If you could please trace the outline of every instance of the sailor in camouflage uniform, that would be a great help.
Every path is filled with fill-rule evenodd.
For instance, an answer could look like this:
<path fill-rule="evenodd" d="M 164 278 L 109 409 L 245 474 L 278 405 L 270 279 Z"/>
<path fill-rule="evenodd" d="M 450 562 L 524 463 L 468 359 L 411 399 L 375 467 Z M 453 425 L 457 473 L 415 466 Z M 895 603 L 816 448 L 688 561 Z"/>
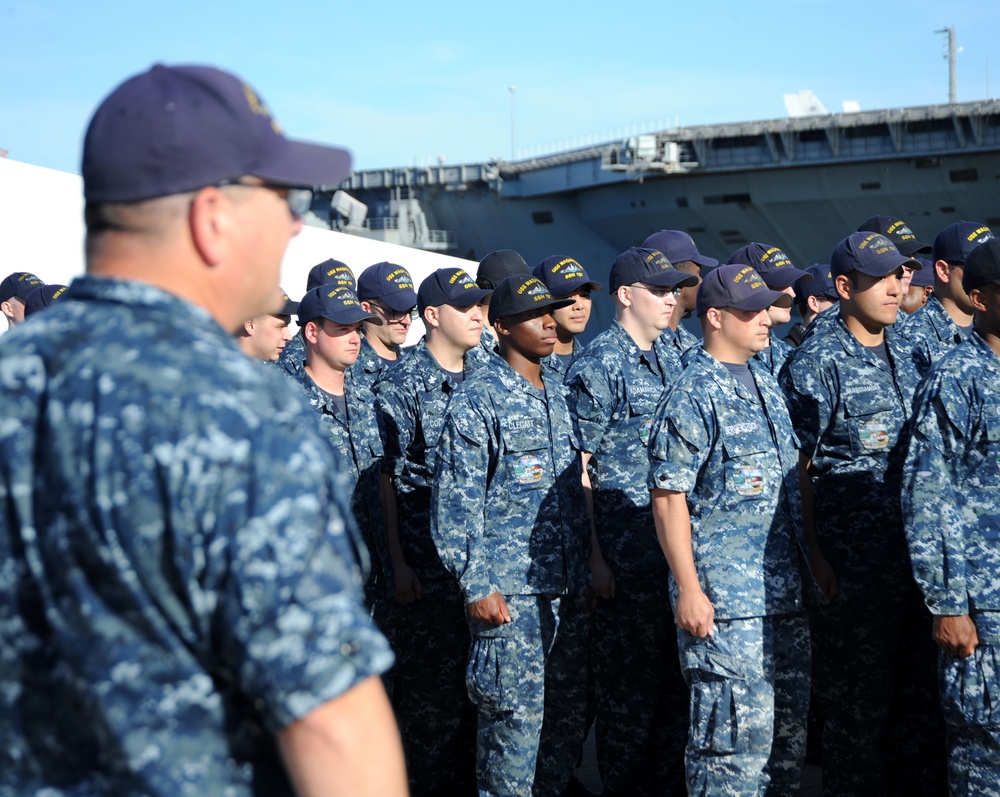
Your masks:
<path fill-rule="evenodd" d="M 807 272 L 795 268 L 786 254 L 778 247 L 755 243 L 751 243 L 733 253 L 727 262 L 752 266 L 770 289 L 787 294 L 794 300 L 795 294 L 793 286 L 796 281 L 810 282 L 812 276 Z M 769 335 L 769 345 L 761 351 L 754 354 L 750 361 L 751 368 L 764 371 L 776 379 L 781 369 L 792 350 L 791 346 L 773 334 L 773 329 L 790 321 L 791 315 L 790 307 L 773 305 L 767 310 L 772 324 L 772 331 Z"/>
<path fill-rule="evenodd" d="M 357 363 L 353 366 L 356 382 L 370 387 L 381 378 L 384 371 L 399 364 L 404 356 L 402 348 L 415 315 L 417 300 L 412 277 L 407 269 L 391 262 L 381 262 L 365 269 L 358 278 L 357 294 L 365 310 L 380 317 L 383 325 L 365 324 L 361 350 Z"/>
<path fill-rule="evenodd" d="M 306 292 L 322 285 L 330 285 L 334 287 L 345 287 L 356 292 L 356 282 L 353 274 L 348 266 L 341 261 L 330 258 L 313 266 L 307 274 Z M 276 364 L 281 369 L 293 377 L 301 373 L 305 363 L 305 350 L 301 324 L 298 333 L 286 344 Z"/>
<path fill-rule="evenodd" d="M 466 377 L 496 358 L 478 345 L 482 333 L 483 301 L 490 293 L 478 288 L 464 269 L 437 269 L 420 283 L 417 302 L 427 330 L 425 337 L 375 385 L 377 414 L 384 445 L 382 488 L 393 579 L 388 585 L 387 599 L 375 606 L 375 617 L 392 642 L 398 661 L 390 677 L 390 691 L 406 750 L 412 794 L 442 794 L 451 786 L 456 793 L 474 790 L 475 715 L 466 693 L 464 674 L 470 641 L 462 598 L 454 576 L 442 565 L 430 533 L 430 505 L 438 442 L 451 396 Z"/>
<path fill-rule="evenodd" d="M 693 351 L 691 363 L 659 404 L 649 437 L 649 480 L 656 531 L 671 570 L 670 593 L 677 624 L 681 664 L 690 687 L 690 726 L 685 768 L 690 795 L 797 795 L 805 753 L 805 723 L 809 692 L 809 633 L 802 602 L 799 551 L 804 548 L 798 487 L 796 442 L 782 392 L 769 374 L 749 368 L 748 359 L 768 344 L 770 323 L 766 310 L 773 302 L 792 303 L 788 295 L 769 289 L 751 266 L 730 264 L 709 273 L 699 288 L 697 308 L 704 334 L 703 345 Z"/>
<path fill-rule="evenodd" d="M 610 328 L 595 339 L 571 367 L 567 380 L 570 408 L 584 450 L 585 486 L 591 488 L 594 526 L 591 554 L 592 585 L 599 600 L 594 610 L 593 652 L 598 701 L 596 723 L 597 756 L 606 795 L 684 795 L 683 753 L 687 730 L 687 689 L 679 670 L 673 615 L 668 611 L 667 565 L 653 535 L 649 493 L 645 486 L 648 463 L 646 445 L 654 411 L 665 388 L 682 373 L 678 354 L 661 337 L 677 305 L 676 290 L 698 284 L 698 277 L 676 271 L 659 251 L 631 248 L 615 259 L 610 271 L 610 282 L 617 315 Z"/>
<path fill-rule="evenodd" d="M 922 309 L 909 316 L 898 332 L 912 347 L 911 358 L 921 378 L 927 374 L 935 362 L 966 339 L 971 332 L 974 310 L 968 295 L 962 287 L 963 265 L 969 253 L 980 244 L 994 237 L 988 227 L 980 223 L 961 221 L 947 226 L 937 235 L 933 246 L 934 290 Z"/>
<path fill-rule="evenodd" d="M 677 307 L 672 314 L 669 327 L 662 334 L 663 340 L 680 355 L 698 343 L 699 339 L 682 324 L 682 320 L 691 316 L 696 307 L 697 287 L 700 283 L 702 269 L 716 267 L 720 261 L 701 254 L 692 238 L 687 232 L 678 230 L 661 230 L 649 236 L 642 244 L 641 248 L 661 251 L 675 270 L 697 277 L 697 282 L 693 285 L 682 287 L 677 296 Z"/>
<path fill-rule="evenodd" d="M 250 358 L 272 363 L 279 360 L 285 347 L 293 339 L 290 328 L 291 316 L 297 313 L 299 304 L 291 299 L 280 287 L 276 293 L 274 308 L 269 308 L 270 312 L 263 313 L 243 323 L 243 328 L 237 332 L 237 339 L 242 351 Z"/>
<path fill-rule="evenodd" d="M 821 313 L 834 305 L 838 300 L 829 264 L 814 264 L 805 270 L 810 279 L 801 278 L 793 283 L 793 289 L 795 296 L 795 305 L 800 317 L 800 322 L 791 328 L 783 340 L 793 348 L 801 344 L 814 319 Z"/>
<path fill-rule="evenodd" d="M 975 330 L 968 340 L 943 358 L 921 385 L 915 400 L 913 431 L 904 469 L 903 512 L 913 572 L 933 616 L 933 636 L 939 647 L 940 695 L 948 730 L 948 778 L 951 797 L 1000 794 L 1000 600 L 1000 290 L 1000 241 L 993 239 L 972 250 L 964 264 L 963 285 L 976 311 Z"/>
<path fill-rule="evenodd" d="M 362 548 L 345 502 L 341 463 L 299 393 L 282 376 L 243 356 L 231 334 L 242 322 L 272 306 L 282 255 L 308 204 L 310 182 L 336 183 L 350 170 L 347 152 L 286 140 L 253 90 L 235 77 L 210 67 L 156 67 L 119 85 L 94 114 L 84 144 L 88 275 L 75 281 L 64 299 L 0 342 L 0 640 L 0 795 L 285 795 L 341 792 L 400 797 L 407 791 L 398 738 L 378 675 L 393 659 L 361 602 Z"/>
<path fill-rule="evenodd" d="M 822 754 L 824 790 L 827 795 L 884 794 L 889 784 L 882 750 L 889 741 L 890 711 L 895 694 L 907 694 L 906 707 L 927 728 L 910 726 L 905 735 L 927 749 L 903 771 L 894 767 L 892 778 L 908 778 L 919 772 L 930 794 L 943 769 L 935 772 L 935 736 L 941 729 L 932 694 L 933 648 L 928 639 L 930 623 L 910 576 L 899 508 L 899 494 L 902 438 L 917 380 L 907 352 L 891 329 L 898 308 L 903 264 L 909 261 L 880 233 L 856 232 L 839 243 L 831 257 L 831 268 L 840 301 L 835 322 L 827 333 L 810 336 L 790 357 L 780 377 L 801 447 L 806 530 L 814 534 L 811 562 L 822 592 L 809 605 L 813 641 L 814 689 L 824 721 Z"/>
<path fill-rule="evenodd" d="M 591 292 L 603 290 L 600 284 L 590 279 L 585 269 L 574 258 L 559 256 L 550 256 L 537 265 L 532 272 L 535 277 L 542 281 L 556 299 L 571 298 L 575 300 L 571 305 L 551 311 L 556 324 L 557 342 L 552 353 L 542 363 L 552 371 L 560 381 L 564 379 L 569 368 L 584 348 L 576 337 L 585 331 L 591 313 L 592 305 Z"/>
<path fill-rule="evenodd" d="M 468 691 L 478 708 L 477 776 L 480 795 L 557 797 L 568 783 L 585 731 L 586 681 L 581 676 L 587 652 L 586 577 L 589 531 L 581 475 L 581 456 L 566 402 L 566 389 L 541 368 L 541 360 L 550 354 L 557 336 L 550 310 L 569 305 L 573 300 L 556 300 L 536 277 L 516 275 L 503 280 L 492 295 L 489 312 L 499 343 L 500 357 L 470 377 L 453 397 L 439 444 L 431 528 L 441 559 L 460 584 L 472 635 L 467 674 Z"/>
<path fill-rule="evenodd" d="M 358 382 L 352 368 L 360 352 L 362 323 L 380 325 L 382 320 L 363 309 L 357 297 L 349 288 L 325 285 L 313 289 L 304 296 L 298 313 L 306 349 L 305 368 L 292 378 L 301 386 L 310 404 L 320 417 L 343 461 L 349 486 L 352 510 L 372 559 L 371 574 L 365 584 L 366 603 L 371 608 L 377 598 L 384 598 L 387 578 L 393 576 L 386 543 L 380 489 L 380 466 L 383 449 L 374 408 L 374 396 L 368 388 Z"/>

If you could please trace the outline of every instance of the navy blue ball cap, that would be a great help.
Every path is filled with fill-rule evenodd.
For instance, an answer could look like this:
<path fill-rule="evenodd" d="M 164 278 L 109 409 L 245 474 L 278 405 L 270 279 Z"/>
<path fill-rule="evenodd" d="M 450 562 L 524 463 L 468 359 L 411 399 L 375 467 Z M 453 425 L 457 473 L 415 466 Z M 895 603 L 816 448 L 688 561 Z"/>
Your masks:
<path fill-rule="evenodd" d="M 922 267 L 918 260 L 901 255 L 891 240 L 881 233 L 871 232 L 854 232 L 838 243 L 831 257 L 830 266 L 834 278 L 855 271 L 877 278 L 885 277 L 905 265 L 917 271 Z"/>
<path fill-rule="evenodd" d="M 857 232 L 879 232 L 889 238 L 894 244 L 899 252 L 905 256 L 912 257 L 917 254 L 930 254 L 932 250 L 931 245 L 921 242 L 907 225 L 901 220 L 890 216 L 876 215 L 866 220 L 858 227 Z"/>
<path fill-rule="evenodd" d="M 421 317 L 426 308 L 447 305 L 460 308 L 478 304 L 491 295 L 492 291 L 480 288 L 463 268 L 443 268 L 435 271 L 423 279 L 419 287 L 417 306 Z"/>
<path fill-rule="evenodd" d="M 279 288 L 281 298 L 281 302 L 279 312 L 275 315 L 286 315 L 290 316 L 298 313 L 300 303 L 291 299 L 287 293 L 283 289 Z"/>
<path fill-rule="evenodd" d="M 543 309 L 554 310 L 574 304 L 574 299 L 556 299 L 543 282 L 537 277 L 530 275 L 513 275 L 503 280 L 494 291 L 489 306 L 489 322 L 492 326 L 496 318 L 509 318 L 527 312 Z"/>
<path fill-rule="evenodd" d="M 300 326 L 320 318 L 347 325 L 362 321 L 369 322 L 380 326 L 383 322 L 379 317 L 364 310 L 356 294 L 348 288 L 329 285 L 315 287 L 307 292 L 299 304 L 298 317 Z"/>
<path fill-rule="evenodd" d="M 962 285 L 966 293 L 990 283 L 1000 285 L 1000 239 L 990 238 L 971 250 L 964 264 L 962 279 Z"/>
<path fill-rule="evenodd" d="M 824 296 L 834 299 L 838 298 L 832 275 L 831 266 L 827 264 L 814 264 L 805 269 L 805 274 L 810 278 L 797 280 L 793 284 L 793 289 L 795 293 L 795 302 L 804 303 L 809 296 Z"/>
<path fill-rule="evenodd" d="M 574 258 L 559 256 L 550 256 L 537 265 L 531 273 L 543 282 L 553 295 L 557 297 L 564 297 L 584 287 L 588 287 L 593 291 L 602 291 L 602 285 L 590 279 L 585 269 Z"/>
<path fill-rule="evenodd" d="M 24 314 L 25 318 L 51 305 L 63 295 L 67 289 L 67 286 L 58 284 L 45 284 L 35 288 L 25 299 Z"/>
<path fill-rule="evenodd" d="M 377 300 L 396 312 L 403 312 L 412 309 L 417 303 L 417 294 L 414 289 L 413 279 L 408 270 L 402 266 L 391 262 L 384 261 L 368 267 L 360 275 L 357 282 L 357 294 L 363 300 Z"/>
<path fill-rule="evenodd" d="M 771 306 L 790 307 L 793 299 L 789 294 L 771 290 L 753 267 L 746 264 L 735 263 L 722 265 L 710 272 L 702 281 L 699 287 L 696 299 L 696 311 L 698 316 L 702 315 L 710 308 L 730 308 L 740 310 L 758 312 Z"/>
<path fill-rule="evenodd" d="M 30 272 L 15 272 L 4 278 L 0 284 L 0 302 L 8 302 L 13 296 L 24 301 L 37 288 L 44 284 L 40 278 Z"/>
<path fill-rule="evenodd" d="M 935 238 L 932 250 L 932 258 L 934 262 L 941 260 L 953 264 L 964 264 L 971 250 L 994 236 L 987 225 L 976 222 L 960 221 L 949 225 L 942 229 Z"/>
<path fill-rule="evenodd" d="M 94 113 L 85 136 L 82 166 L 86 202 L 133 202 L 192 191 L 249 175 L 289 187 L 333 186 L 350 172 L 351 156 L 347 150 L 287 139 L 265 103 L 250 86 L 232 74 L 208 66 L 192 65 L 168 66 L 157 64 L 148 71 L 133 77 L 116 87 Z"/>
<path fill-rule="evenodd" d="M 699 252 L 693 239 L 688 233 L 678 230 L 662 230 L 650 235 L 642 244 L 642 248 L 658 250 L 664 254 L 672 264 L 690 261 L 702 267 L 714 267 L 720 264 L 718 260 L 703 255 Z"/>
<path fill-rule="evenodd" d="M 698 284 L 699 277 L 681 272 L 673 268 L 667 257 L 659 250 L 636 247 L 632 247 L 619 255 L 612 264 L 609 277 L 610 290 L 616 292 L 619 287 L 639 282 L 662 287 L 692 287 Z"/>
<path fill-rule="evenodd" d="M 798 280 L 807 279 L 807 273 L 794 267 L 790 259 L 779 247 L 753 242 L 735 251 L 730 257 L 726 264 L 751 265 L 761 277 L 769 288 L 776 290 L 783 290 L 791 286 Z"/>
<path fill-rule="evenodd" d="M 479 263 L 476 276 L 476 282 L 480 288 L 492 290 L 502 281 L 509 276 L 520 274 L 531 274 L 524 259 L 518 252 L 508 249 L 502 249 L 487 254 Z"/>
<path fill-rule="evenodd" d="M 911 287 L 933 287 L 934 283 L 935 275 L 934 263 L 928 259 L 920 257 L 914 257 L 922 265 L 921 269 L 913 271 L 913 275 L 910 283 Z"/>
<path fill-rule="evenodd" d="M 357 292 L 357 282 L 351 269 L 344 262 L 331 258 L 313 266 L 307 274 L 307 291 L 317 286 L 329 284 L 341 287 L 347 287 L 353 291 Z"/>

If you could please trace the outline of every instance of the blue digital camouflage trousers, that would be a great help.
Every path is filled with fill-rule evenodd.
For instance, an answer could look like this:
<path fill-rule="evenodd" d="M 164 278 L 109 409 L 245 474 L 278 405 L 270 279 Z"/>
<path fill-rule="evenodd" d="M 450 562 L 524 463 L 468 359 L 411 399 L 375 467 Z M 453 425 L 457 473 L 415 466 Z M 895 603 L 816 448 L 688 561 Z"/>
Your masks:
<path fill-rule="evenodd" d="M 585 595 L 526 595 L 505 597 L 512 622 L 497 626 L 471 623 L 472 641 L 466 675 L 469 696 L 478 708 L 476 771 L 480 795 L 494 797 L 556 797 L 568 783 L 585 734 L 586 686 L 588 624 Z"/>
<path fill-rule="evenodd" d="M 411 796 L 416 797 L 446 794 L 475 794 L 475 708 L 467 698 L 464 675 L 469 646 L 469 637 L 464 605 L 457 584 L 424 582 L 422 599 L 406 605 L 381 601 L 375 605 L 374 617 L 391 644 L 396 655 L 396 665 L 383 677 L 401 733 Z"/>
<path fill-rule="evenodd" d="M 1000 613 L 973 615 L 980 644 L 969 658 L 960 658 L 941 652 L 939 663 L 941 702 L 948 733 L 948 784 L 951 797 L 995 797 L 1000 794 Z"/>
<path fill-rule="evenodd" d="M 660 572 L 616 573 L 616 597 L 598 601 L 593 616 L 593 664 L 597 695 L 597 711 L 595 723 L 597 755 L 605 796 L 652 797 L 684 797 L 686 790 L 684 771 L 684 753 L 688 732 L 688 688 L 681 673 L 677 648 L 677 632 L 670 606 L 666 566 Z"/>
<path fill-rule="evenodd" d="M 690 727 L 685 762 L 688 792 L 691 797 L 756 797 L 798 794 L 805 754 L 806 720 L 809 696 L 810 652 L 808 622 L 803 614 L 716 621 L 713 637 L 699 638 L 678 629 L 678 642 L 681 664 L 690 688 Z"/>
<path fill-rule="evenodd" d="M 930 619 L 917 594 L 901 579 L 853 577 L 849 568 L 838 573 L 838 596 L 830 602 L 811 596 L 809 607 L 813 652 L 813 686 L 823 720 L 822 747 L 823 788 L 825 797 L 865 797 L 939 795 L 944 792 L 944 744 L 940 713 L 934 694 L 934 653 L 930 635 Z"/>

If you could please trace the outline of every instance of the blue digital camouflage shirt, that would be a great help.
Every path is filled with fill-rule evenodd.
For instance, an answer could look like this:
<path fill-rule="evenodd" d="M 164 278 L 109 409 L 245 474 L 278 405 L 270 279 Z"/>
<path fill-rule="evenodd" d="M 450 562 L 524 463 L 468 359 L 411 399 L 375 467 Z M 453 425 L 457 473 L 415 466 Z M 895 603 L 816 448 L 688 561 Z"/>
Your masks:
<path fill-rule="evenodd" d="M 700 342 L 700 339 L 686 329 L 683 324 L 679 324 L 678 329 L 675 331 L 669 327 L 662 332 L 660 337 L 661 341 L 675 352 L 678 356 L 683 355 L 686 351 Z"/>
<path fill-rule="evenodd" d="M 770 345 L 763 350 L 754 354 L 749 361 L 750 368 L 755 372 L 764 371 L 776 380 L 784 364 L 793 350 L 793 347 L 769 333 Z"/>
<path fill-rule="evenodd" d="M 597 337 L 574 363 L 567 377 L 570 410 L 584 451 L 592 454 L 591 477 L 596 530 L 603 557 L 616 572 L 665 570 L 666 563 L 654 533 L 649 492 L 645 484 L 648 468 L 647 443 L 654 413 L 665 387 L 677 379 L 682 370 L 678 354 L 660 339 L 655 342 L 656 364 L 649 361 L 617 319 L 610 328 Z"/>
<path fill-rule="evenodd" d="M 691 520 L 692 549 L 701 587 L 715 609 L 715 618 L 727 620 L 789 613 L 802 609 L 801 582 L 798 553 L 803 547 L 796 441 L 782 393 L 768 374 L 754 373 L 764 406 L 728 373 L 725 367 L 698 346 L 683 374 L 664 396 L 656 411 L 649 442 L 648 490 L 659 489 L 686 493 Z M 671 575 L 671 599 L 676 607 L 677 584 Z"/>
<path fill-rule="evenodd" d="M 76 280 L 59 304 L 2 338 L 0 348 L 0 597 L 0 794 L 265 795 L 290 793 L 273 734 L 392 663 L 392 655 L 361 602 L 361 567 L 339 459 L 297 390 L 283 377 L 242 355 L 235 341 L 201 309 L 142 283 L 87 277 Z"/>
<path fill-rule="evenodd" d="M 404 349 L 399 351 L 399 358 L 392 365 L 381 358 L 366 337 L 362 335 L 359 355 L 357 360 L 349 369 L 353 376 L 355 383 L 370 389 L 390 368 L 397 366 L 405 355 Z"/>
<path fill-rule="evenodd" d="M 385 584 L 393 572 L 387 549 L 381 499 L 380 468 L 383 449 L 374 408 L 374 395 L 368 388 L 358 382 L 354 371 L 348 369 L 345 373 L 345 397 L 347 405 L 347 418 L 330 394 L 320 388 L 303 368 L 294 379 L 304 392 L 310 405 L 321 419 L 341 457 L 349 484 L 352 509 L 373 560 L 372 576 L 365 586 L 369 601 L 384 594 Z"/>
<path fill-rule="evenodd" d="M 553 378 L 559 381 L 563 381 L 569 369 L 564 359 L 553 352 L 554 353 L 542 359 L 542 364 L 547 370 L 547 372 L 552 374 Z M 574 336 L 572 343 L 573 350 L 570 359 L 570 367 L 578 359 L 584 348 Z"/>
<path fill-rule="evenodd" d="M 566 405 L 566 388 L 554 380 L 547 380 L 545 390 L 537 389 L 499 357 L 469 378 L 453 396 L 438 447 L 431 516 L 431 532 L 442 561 L 459 582 L 467 604 L 497 592 L 505 596 L 533 594 L 579 594 L 586 590 L 590 534 L 581 477 L 581 454 Z"/>
<path fill-rule="evenodd" d="M 904 469 L 902 505 L 913 572 L 932 614 L 949 615 L 1000 611 L 1000 359 L 980 336 L 973 332 L 966 343 L 956 347 L 933 368 L 916 393 L 912 435 Z"/>
<path fill-rule="evenodd" d="M 810 473 L 814 496 L 814 514 L 820 547 L 840 581 L 849 576 L 859 588 L 872 576 L 881 581 L 897 578 L 906 570 L 906 556 L 899 509 L 899 497 L 902 455 L 900 438 L 909 417 L 917 376 L 908 357 L 909 352 L 888 327 L 884 334 L 892 369 L 874 353 L 860 344 L 838 315 L 825 333 L 809 336 L 790 356 L 778 380 L 786 393 L 790 414 L 804 453 L 811 459 Z"/>
<path fill-rule="evenodd" d="M 927 374 L 933 365 L 952 349 L 966 339 L 968 333 L 956 325 L 941 303 L 932 293 L 923 307 L 908 317 L 904 324 L 898 325 L 898 334 L 912 348 L 910 355 L 915 368 L 920 377 Z"/>
<path fill-rule="evenodd" d="M 442 429 L 448 404 L 457 387 L 447 372 L 442 369 L 427 348 L 425 340 L 421 340 L 399 365 L 386 371 L 384 378 L 375 385 L 376 412 L 384 446 L 382 472 L 393 477 L 396 496 L 398 533 L 405 561 L 424 585 L 436 582 L 453 583 L 451 575 L 443 568 L 430 535 L 430 500 L 435 468 L 435 452 Z M 493 362 L 497 358 L 479 345 L 465 354 L 466 378 L 485 363 Z"/>

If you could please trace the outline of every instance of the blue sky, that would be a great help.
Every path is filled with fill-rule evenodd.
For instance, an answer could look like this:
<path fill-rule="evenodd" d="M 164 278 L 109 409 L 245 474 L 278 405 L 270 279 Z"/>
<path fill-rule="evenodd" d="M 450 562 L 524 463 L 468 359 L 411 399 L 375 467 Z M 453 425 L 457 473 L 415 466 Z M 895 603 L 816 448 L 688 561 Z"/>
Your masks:
<path fill-rule="evenodd" d="M 155 62 L 213 64 L 234 71 L 257 88 L 290 136 L 349 146 L 358 168 L 474 162 L 510 157 L 512 84 L 517 148 L 521 156 L 558 143 L 573 145 L 646 127 L 736 122 L 785 116 L 782 94 L 811 88 L 832 112 L 848 98 L 867 110 L 947 102 L 948 76 L 940 27 L 955 26 L 962 51 L 958 60 L 958 100 L 969 101 L 1000 95 L 1000 3 L 954 0 L 947 7 L 938 0 L 837 0 L 761 0 L 754 2 L 643 0 L 621 3 L 474 2 L 321 2 L 286 4 L 256 0 L 169 0 L 163 3 L 113 0 L 0 0 L 0 146 L 16 160 L 77 172 L 82 133 L 92 109 L 115 84 Z"/>

